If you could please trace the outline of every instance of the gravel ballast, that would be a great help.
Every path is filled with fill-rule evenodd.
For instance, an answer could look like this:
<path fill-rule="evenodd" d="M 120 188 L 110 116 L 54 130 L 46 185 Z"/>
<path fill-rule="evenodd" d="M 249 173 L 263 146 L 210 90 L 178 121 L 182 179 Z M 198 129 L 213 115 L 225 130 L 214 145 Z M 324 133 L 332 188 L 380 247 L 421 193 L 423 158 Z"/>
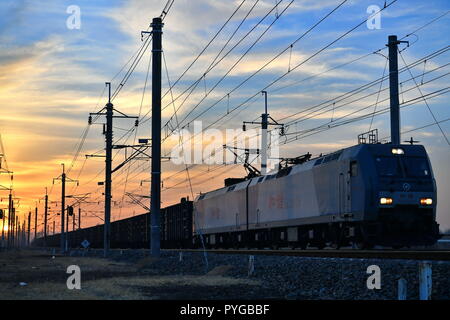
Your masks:
<path fill-rule="evenodd" d="M 173 251 L 163 251 L 160 259 L 148 258 L 148 250 L 116 250 L 111 253 L 111 258 L 115 260 L 133 263 L 140 263 L 143 269 L 148 271 L 148 275 L 221 275 L 236 278 L 245 278 L 254 280 L 260 285 L 242 288 L 243 292 L 236 298 L 255 299 L 353 299 L 359 300 L 398 299 L 398 280 L 403 277 L 407 282 L 407 299 L 419 299 L 419 261 L 409 260 L 329 258 L 318 258 L 270 255 L 254 255 L 254 273 L 249 276 L 249 256 L 244 254 L 229 254 L 207 253 L 205 258 L 205 254 L 201 252 L 183 252 L 181 262 L 179 252 Z M 429 262 L 432 267 L 432 299 L 450 299 L 450 262 L 444 261 Z M 367 280 L 373 273 L 367 273 L 368 266 L 377 265 L 381 272 L 381 289 L 368 289 Z M 233 299 L 225 293 L 217 292 L 211 292 L 210 298 L 219 299 Z M 74 251 L 73 255 L 98 255 L 101 251 L 78 252 Z"/>

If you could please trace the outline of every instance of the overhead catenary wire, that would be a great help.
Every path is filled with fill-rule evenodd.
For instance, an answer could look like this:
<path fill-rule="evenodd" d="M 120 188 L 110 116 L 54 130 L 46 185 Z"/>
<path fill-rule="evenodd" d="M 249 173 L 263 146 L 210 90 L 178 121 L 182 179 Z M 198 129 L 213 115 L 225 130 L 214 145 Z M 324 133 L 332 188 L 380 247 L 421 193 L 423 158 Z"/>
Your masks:
<path fill-rule="evenodd" d="M 194 91 L 207 74 L 210 72 L 226 58 L 237 46 L 260 26 L 265 20 L 275 9 L 282 1 L 281 1 L 274 5 L 257 23 L 254 24 L 254 25 L 238 42 L 234 44 L 232 48 L 231 48 L 218 60 L 213 64 L 210 65 L 203 73 L 201 77 L 200 77 L 181 93 L 172 100 L 176 101 L 187 93 L 188 94 L 178 108 L 179 110 L 181 106 L 183 106 L 186 101 Z M 172 106 L 172 102 L 167 103 L 162 109 L 163 112 L 167 107 Z M 148 122 L 150 118 L 149 118 L 142 121 L 142 123 Z M 145 118 L 149 113 L 149 112 L 143 117 Z"/>
<path fill-rule="evenodd" d="M 295 112 L 289 115 L 284 116 L 279 120 L 281 121 L 297 116 L 309 111 L 306 115 L 303 115 L 297 119 L 286 122 L 286 126 L 294 124 L 299 120 L 306 116 L 313 113 L 311 111 L 320 107 L 332 105 L 333 102 L 337 102 L 342 101 L 359 93 L 384 81 L 389 76 L 384 76 L 386 77 L 379 78 L 364 84 L 356 88 L 320 103 L 314 105 Z M 419 64 L 426 59 L 430 60 L 450 50 L 450 46 L 445 46 L 417 60 L 408 66 L 413 67 Z M 399 69 L 399 74 L 403 73 L 407 69 L 404 67 Z M 445 66 L 438 67 L 433 70 L 437 70 L 448 65 L 443 65 Z"/>
<path fill-rule="evenodd" d="M 430 54 L 423 58 L 418 60 L 414 63 L 413 62 L 410 66 L 414 64 L 416 64 L 420 63 L 423 59 L 428 58 L 431 56 L 434 57 L 448 50 L 448 46 L 442 49 L 438 50 L 431 54 Z M 441 66 L 429 71 L 430 72 L 440 69 L 446 66 L 448 64 Z M 172 177 L 170 176 L 165 180 L 168 180 Z M 181 173 L 179 172 L 177 173 L 173 174 L 175 175 Z M 332 101 L 334 99 L 332 99 L 328 101 Z M 404 70 L 405 70 L 405 68 L 401 68 Z M 375 84 L 377 83 L 376 81 Z M 380 78 L 379 80 L 381 80 Z"/>
<path fill-rule="evenodd" d="M 203 73 L 203 79 L 205 79 L 206 75 L 226 57 L 252 32 L 264 19 L 262 19 L 248 32 L 230 49 L 223 55 L 219 61 L 217 60 L 241 27 L 259 2 L 261 0 L 256 0 L 235 29 L 212 61 Z M 168 106 L 177 101 L 179 97 L 184 95 L 187 91 L 187 94 L 182 102 L 174 112 L 174 113 L 178 112 L 191 95 L 195 90 L 199 83 L 202 78 L 199 78 L 180 94 L 178 97 L 174 98 L 171 92 L 171 97 L 172 101 L 161 110 L 164 110 Z M 170 84 L 169 89 L 172 93 L 172 89 L 176 84 Z M 166 127 L 173 117 L 173 114 L 167 122 L 165 126 Z"/>
<path fill-rule="evenodd" d="M 348 102 L 344 102 L 346 100 L 356 95 L 377 84 L 382 82 L 382 78 L 376 83 L 373 84 L 369 87 L 363 89 L 365 90 L 359 90 L 356 92 L 352 92 L 352 94 L 344 97 L 341 96 L 336 99 L 332 99 L 318 105 L 315 105 L 314 108 L 310 107 L 305 110 L 311 111 L 306 114 L 299 117 L 294 121 L 288 122 L 285 127 L 288 127 L 300 123 L 326 113 L 330 110 L 328 107 L 332 106 L 334 110 L 343 107 L 347 106 L 355 102 L 360 101 L 364 99 L 388 90 L 388 88 L 381 89 L 377 91 L 373 92 L 361 97 L 356 98 Z M 441 69 L 447 67 L 450 63 L 448 63 L 427 72 L 426 75 L 436 71 Z M 410 78 L 402 82 L 402 84 L 406 83 L 414 79 Z M 343 101 L 342 105 L 336 107 L 335 103 Z M 410 91 L 411 89 L 403 90 L 403 93 Z M 376 103 L 370 106 L 374 106 L 378 103 Z M 387 99 L 382 100 L 387 102 Z M 419 75 L 414 78 L 420 77 Z"/>
<path fill-rule="evenodd" d="M 170 91 L 174 86 L 178 84 L 178 83 L 186 74 L 198 60 L 205 52 L 214 41 L 228 24 L 246 1 L 247 0 L 242 0 L 238 7 L 233 11 L 231 15 L 219 29 L 210 40 L 206 45 L 194 59 L 182 73 L 174 82 L 172 85 L 169 85 L 169 89 L 164 93 L 161 99 L 164 99 L 165 96 L 170 93 Z"/>
<path fill-rule="evenodd" d="M 373 112 L 371 112 L 354 118 L 339 122 L 337 122 L 331 126 L 325 125 L 318 126 L 314 128 L 306 130 L 302 132 L 298 132 L 295 136 L 287 140 L 284 144 L 288 143 L 308 137 L 315 134 L 320 133 L 327 130 L 354 122 L 360 121 L 372 117 Z M 450 87 L 447 87 L 440 89 L 424 95 L 425 98 L 430 99 L 446 94 L 450 91 Z M 419 96 L 412 99 L 406 101 L 400 104 L 400 108 L 418 104 L 422 100 L 422 96 Z M 390 108 L 388 107 L 376 111 L 375 117 L 376 116 L 389 112 Z"/>
<path fill-rule="evenodd" d="M 137 56 L 139 56 L 133 61 L 137 61 L 137 62 L 133 62 L 130 67 L 130 71 L 126 73 L 123 79 L 117 89 L 113 96 L 114 98 L 123 86 L 124 83 L 128 80 L 131 73 L 134 69 L 136 66 L 139 60 L 140 53 L 146 50 L 141 50 L 145 47 L 143 45 L 138 52 Z M 148 44 L 145 45 L 148 47 Z M 242 2 L 242 3 L 243 4 L 245 1 Z"/>
<path fill-rule="evenodd" d="M 202 112 L 193 119 L 188 122 L 188 124 L 195 120 L 220 102 L 226 97 L 228 96 L 261 71 L 285 52 L 292 46 L 290 45 L 280 53 L 270 60 L 259 69 L 233 89 L 211 106 Z M 292 45 L 297 43 L 299 41 L 328 17 L 347 1 L 342 1 L 339 5 L 332 10 L 305 32 L 292 43 Z M 249 48 L 244 54 L 245 55 L 261 38 L 269 29 L 281 16 L 289 7 L 292 3 L 292 0 L 276 18 L 257 39 Z M 247 102 L 251 101 L 257 94 L 255 94 L 246 101 Z M 183 118 L 183 122 L 187 117 L 193 111 L 191 111 Z M 199 104 L 205 99 L 203 98 L 193 109 L 199 106 Z M 232 68 L 230 68 L 227 74 L 237 65 L 235 63 Z M 222 81 L 223 76 L 216 85 Z M 239 61 L 241 60 L 243 56 L 242 55 Z M 216 88 L 214 86 L 212 89 Z M 229 113 L 227 111 L 227 116 Z"/>
<path fill-rule="evenodd" d="M 335 120 L 339 120 L 347 117 L 351 115 L 355 114 L 372 107 L 381 102 L 385 102 L 389 101 L 389 100 L 388 96 L 387 98 L 372 104 L 370 104 L 361 108 L 350 112 L 345 115 L 342 116 Z M 422 86 L 433 82 L 443 78 L 449 75 L 450 71 L 446 73 L 429 80 L 423 84 L 422 85 Z M 325 110 L 318 114 L 316 114 L 307 118 L 303 119 L 301 119 L 301 121 L 305 121 L 316 117 L 329 111 Z M 344 107 L 354 102 L 360 101 L 362 99 L 358 98 L 350 102 L 343 104 L 339 106 L 335 109 Z M 409 92 L 416 89 L 412 87 L 408 89 L 403 92 Z M 374 92 L 362 98 L 365 98 L 372 95 L 377 94 L 377 92 Z M 296 132 L 289 132 L 291 133 L 286 133 L 287 136 L 296 134 Z M 327 123 L 324 124 L 320 126 L 323 126 L 330 125 Z M 386 88 L 380 91 L 385 91 L 389 89 L 387 88 Z M 406 81 L 410 81 L 413 79 L 409 79 Z M 416 78 L 418 77 L 420 76 L 416 76 Z"/>
<path fill-rule="evenodd" d="M 442 128 L 435 116 L 423 94 L 418 84 L 413 75 L 404 58 L 402 52 L 401 54 L 401 50 L 399 53 L 402 60 L 409 73 L 413 79 L 414 83 L 416 87 L 423 99 L 423 100 L 427 107 L 436 124 L 441 132 L 444 138 L 444 139 L 450 147 L 450 142 Z"/>
<path fill-rule="evenodd" d="M 246 100 L 230 110 L 230 113 L 234 111 L 248 103 L 252 99 L 262 91 L 265 91 L 276 83 L 282 79 L 291 72 L 297 69 L 301 66 L 315 57 L 337 42 L 342 39 L 362 25 L 368 20 L 365 19 L 359 23 L 333 40 L 323 47 L 296 65 L 289 71 L 284 73 L 271 82 L 263 88 L 248 98 Z M 231 93 L 256 74 L 257 73 L 253 73 L 252 75 L 242 82 L 237 86 L 220 99 L 218 100 L 201 113 L 189 121 L 189 123 L 195 120 L 209 110 L 215 106 L 227 96 L 227 94 Z M 189 140 L 192 140 L 197 135 L 203 132 L 224 118 L 229 114 L 225 114 L 214 121 L 202 130 L 202 132 L 192 135 Z M 392 5 L 399 0 L 394 0 L 387 4 L 377 12 L 373 13 L 371 16 L 378 14 Z M 263 69 L 259 69 L 257 72 Z"/>
<path fill-rule="evenodd" d="M 200 113 L 188 122 L 190 123 L 194 121 L 211 109 L 226 98 L 227 96 L 231 94 L 255 76 L 288 50 L 290 49 L 291 44 L 294 45 L 310 32 L 328 17 L 346 2 L 348 0 L 345 0 L 336 7 L 306 31 L 286 48 L 276 55 L 248 77 L 242 81 L 236 86 L 228 92 L 221 98 Z M 248 53 L 273 25 L 275 22 L 279 20 L 284 13 L 291 5 L 293 2 L 292 0 L 265 30 L 249 48 L 245 53 L 246 54 Z M 266 89 L 267 87 L 261 90 L 253 96 L 246 100 L 246 102 L 250 101 L 252 98 L 260 92 Z M 187 118 L 192 111 L 191 111 L 183 118 L 182 122 Z M 193 107 L 193 110 L 197 108 L 199 104 Z M 221 78 L 218 83 L 220 83 L 223 79 Z M 230 111 L 234 111 L 237 107 L 233 109 Z M 228 73 L 231 72 L 231 68 Z"/>
<path fill-rule="evenodd" d="M 146 73 L 144 85 L 142 93 L 141 99 L 138 116 L 138 120 L 141 117 L 142 109 L 144 101 L 148 80 L 152 58 L 152 55 L 150 55 Z M 128 166 L 126 177 L 124 184 L 124 189 L 122 199 L 122 203 L 124 200 L 128 183 L 128 178 L 131 166 Z M 134 128 L 134 132 L 133 145 L 134 145 L 136 140 L 139 128 L 139 126 Z M 123 206 L 122 204 L 120 205 L 119 218 L 120 218 L 122 211 Z"/>
<path fill-rule="evenodd" d="M 149 45 L 151 41 L 151 37 L 147 37 L 139 48 L 113 77 L 111 82 L 124 70 L 127 65 L 131 64 L 115 91 L 114 90 L 113 98 L 115 98 L 128 80 L 138 64 L 145 52 Z M 73 168 L 83 147 L 89 130 L 89 125 L 84 130 L 81 136 L 81 141 L 76 145 L 76 149 L 74 157 L 69 168 L 69 172 Z M 171 8 L 174 2 L 173 0 L 168 0 L 160 16 L 164 19 L 167 15 Z M 78 175 L 79 177 L 84 167 L 85 161 Z M 50 195 L 53 189 L 53 184 L 51 188 L 49 193 Z M 104 88 L 99 100 L 103 95 L 105 88 Z M 98 119 L 99 115 L 95 117 Z M 100 171 L 97 176 L 102 172 Z M 98 107 L 98 102 L 96 107 Z"/>

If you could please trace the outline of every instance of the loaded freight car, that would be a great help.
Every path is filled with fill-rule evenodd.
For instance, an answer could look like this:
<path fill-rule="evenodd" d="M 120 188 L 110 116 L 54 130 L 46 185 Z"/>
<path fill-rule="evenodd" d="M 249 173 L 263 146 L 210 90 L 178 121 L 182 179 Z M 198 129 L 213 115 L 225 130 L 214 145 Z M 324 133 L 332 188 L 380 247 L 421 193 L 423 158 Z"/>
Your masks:
<path fill-rule="evenodd" d="M 161 221 L 161 248 L 187 248 L 192 245 L 193 229 L 192 224 L 193 202 L 182 198 L 179 204 L 167 207 L 162 210 Z"/>
<path fill-rule="evenodd" d="M 192 246 L 192 222 L 193 202 L 182 197 L 180 203 L 166 207 L 161 209 L 161 247 L 166 249 L 173 248 L 182 248 Z M 111 248 L 149 248 L 150 242 L 150 214 L 146 213 L 132 217 L 115 221 L 111 223 Z M 81 247 L 81 242 L 88 240 L 91 248 L 103 248 L 103 234 L 104 230 L 103 225 L 98 225 L 91 227 L 69 232 L 68 237 L 69 247 L 74 248 Z M 60 234 L 47 236 L 47 247 L 60 247 Z M 38 238 L 32 244 L 36 246 L 44 246 L 44 238 Z"/>
<path fill-rule="evenodd" d="M 143 248 L 148 247 L 149 241 L 149 227 L 150 219 L 149 214 L 143 214 L 132 217 L 120 220 L 114 221 L 111 225 L 111 248 Z M 100 247 L 103 247 L 103 239 L 101 245 Z M 103 236 L 103 229 L 102 231 L 102 238 Z"/>

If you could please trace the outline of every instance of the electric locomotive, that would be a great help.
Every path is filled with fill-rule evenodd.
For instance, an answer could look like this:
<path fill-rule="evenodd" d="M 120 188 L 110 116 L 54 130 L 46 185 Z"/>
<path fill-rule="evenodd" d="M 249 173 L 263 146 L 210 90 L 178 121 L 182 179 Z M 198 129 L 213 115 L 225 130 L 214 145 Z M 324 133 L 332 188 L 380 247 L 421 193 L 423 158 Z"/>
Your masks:
<path fill-rule="evenodd" d="M 287 246 L 305 248 L 309 245 L 320 248 L 327 246 L 338 247 L 351 245 L 357 248 L 368 248 L 378 245 L 397 247 L 420 245 L 432 245 L 437 241 L 439 234 L 436 218 L 436 185 L 428 156 L 423 145 L 399 145 L 375 143 L 363 143 L 297 164 L 282 168 L 274 172 L 200 195 L 194 202 L 194 227 L 197 244 L 203 236 L 207 247 L 272 247 Z"/>

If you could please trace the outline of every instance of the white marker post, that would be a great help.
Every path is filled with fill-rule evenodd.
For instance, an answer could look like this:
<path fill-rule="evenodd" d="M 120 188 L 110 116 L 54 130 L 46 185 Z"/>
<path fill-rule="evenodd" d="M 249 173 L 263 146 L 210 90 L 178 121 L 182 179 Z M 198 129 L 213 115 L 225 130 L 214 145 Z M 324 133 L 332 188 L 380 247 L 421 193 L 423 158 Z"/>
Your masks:
<path fill-rule="evenodd" d="M 398 281 L 398 300 L 407 300 L 407 283 L 406 279 L 402 278 L 401 277 Z"/>
<path fill-rule="evenodd" d="M 419 296 L 420 300 L 430 300 L 431 298 L 432 286 L 432 272 L 431 263 L 424 261 L 419 263 Z"/>
<path fill-rule="evenodd" d="M 254 255 L 249 255 L 248 273 L 248 276 L 251 276 L 254 272 Z"/>

